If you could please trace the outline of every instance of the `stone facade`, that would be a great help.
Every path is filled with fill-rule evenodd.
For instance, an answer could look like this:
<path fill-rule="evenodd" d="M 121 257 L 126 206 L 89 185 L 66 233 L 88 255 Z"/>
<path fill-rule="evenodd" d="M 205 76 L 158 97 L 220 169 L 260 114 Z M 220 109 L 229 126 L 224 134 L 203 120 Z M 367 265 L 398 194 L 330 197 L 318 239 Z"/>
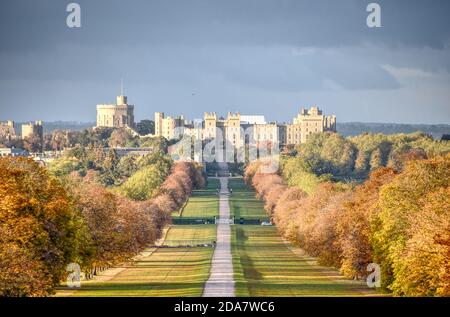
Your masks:
<path fill-rule="evenodd" d="M 43 125 L 42 121 L 38 120 L 33 123 L 31 122 L 26 124 L 22 124 L 22 138 L 26 138 L 30 137 L 34 135 L 40 137 L 38 138 L 43 139 Z"/>
<path fill-rule="evenodd" d="M 336 132 L 336 116 L 332 115 L 328 116 L 323 115 L 322 111 L 316 107 L 312 107 L 308 110 L 303 108 L 300 113 L 293 119 L 293 124 L 286 124 L 286 144 L 298 144 L 305 143 L 308 139 L 313 133 L 318 133 L 328 131 Z"/>
<path fill-rule="evenodd" d="M 216 161 L 223 161 L 232 162 L 236 160 L 241 160 L 243 156 L 247 158 L 264 153 L 274 153 L 288 145 L 297 145 L 306 142 L 313 133 L 320 133 L 326 131 L 336 131 L 336 119 L 335 115 L 327 116 L 323 115 L 322 111 L 316 107 L 312 107 L 308 110 L 303 108 L 298 115 L 293 118 L 292 124 L 271 122 L 267 124 L 263 116 L 243 116 L 239 113 L 228 113 L 226 118 L 219 117 L 215 112 L 211 113 L 205 112 L 203 119 L 195 123 L 190 122 L 181 117 L 165 117 L 163 112 L 155 112 L 155 135 L 164 137 L 168 139 L 180 139 L 184 136 L 190 136 L 191 140 L 185 139 L 177 144 L 186 148 L 183 152 L 189 151 L 189 147 L 195 151 L 193 159 L 200 162 L 211 159 L 211 154 Z M 203 159 L 201 153 L 203 149 Z"/>
<path fill-rule="evenodd" d="M 293 118 L 292 124 L 278 123 L 274 122 L 266 124 L 263 116 L 243 116 L 239 113 L 234 114 L 229 111 L 226 118 L 219 118 L 215 112 L 211 113 L 205 112 L 201 132 L 197 127 L 194 132 L 193 126 L 181 116 L 176 118 L 169 117 L 165 117 L 163 112 L 155 112 L 155 135 L 164 137 L 167 139 L 179 138 L 184 134 L 198 137 L 200 133 L 202 140 L 207 140 L 216 139 L 221 132 L 223 139 L 223 145 L 225 148 L 226 143 L 231 144 L 237 148 L 252 142 L 258 144 L 276 143 L 280 146 L 305 143 L 313 133 L 319 133 L 327 131 L 336 131 L 336 115 L 325 116 L 319 108 L 315 107 L 308 109 L 302 109 L 298 115 Z"/>
<path fill-rule="evenodd" d="M 15 125 L 14 121 L 8 120 L 10 121 L 4 122 L 0 122 L 0 137 L 9 140 L 16 138 Z"/>
<path fill-rule="evenodd" d="M 191 124 L 186 121 L 183 116 L 171 117 L 172 116 L 165 117 L 165 114 L 162 112 L 155 112 L 155 136 L 161 136 L 169 140 L 171 139 L 180 138 L 184 134 L 189 133 L 189 131 L 186 131 L 186 128 L 189 128 Z"/>
<path fill-rule="evenodd" d="M 127 127 L 134 128 L 134 105 L 127 104 L 127 97 L 122 95 L 117 97 L 117 104 L 97 104 L 97 122 L 96 127 L 109 127 L 120 128 Z"/>

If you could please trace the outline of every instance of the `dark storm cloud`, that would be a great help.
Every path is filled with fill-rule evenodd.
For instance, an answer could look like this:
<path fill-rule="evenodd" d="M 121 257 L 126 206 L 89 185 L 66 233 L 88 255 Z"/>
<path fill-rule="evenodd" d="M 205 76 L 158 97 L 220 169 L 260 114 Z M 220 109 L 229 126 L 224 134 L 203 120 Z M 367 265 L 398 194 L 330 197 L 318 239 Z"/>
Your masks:
<path fill-rule="evenodd" d="M 424 1 L 416 0 L 377 1 L 383 8 L 382 22 L 384 27 L 378 30 L 369 30 L 365 24 L 366 15 L 365 8 L 370 1 L 358 0 L 343 0 L 339 1 L 323 0 L 308 1 L 292 0 L 163 0 L 156 1 L 140 0 L 121 1 L 115 0 L 78 0 L 83 10 L 83 27 L 76 32 L 64 27 L 65 21 L 64 9 L 69 1 L 40 0 L 16 0 L 2 3 L 0 36 L 2 40 L 1 51 L 54 47 L 62 42 L 94 45 L 171 44 L 200 45 L 275 45 L 320 46 L 326 47 L 358 44 L 364 41 L 388 43 L 392 45 L 401 44 L 441 47 L 450 40 L 450 20 L 448 16 L 450 2 L 445 0 Z"/>
<path fill-rule="evenodd" d="M 201 115 L 202 110 L 215 111 L 239 110 L 243 113 L 262 112 L 272 119 L 285 120 L 294 115 L 300 105 L 316 104 L 336 113 L 344 120 L 383 121 L 388 110 L 393 121 L 442 122 L 450 121 L 449 105 L 450 37 L 449 1 L 390 0 L 378 1 L 382 8 L 382 29 L 369 29 L 366 25 L 366 5 L 373 1 L 357 0 L 161 0 L 157 1 L 139 0 L 79 0 L 82 10 L 82 28 L 70 30 L 65 24 L 66 17 L 65 6 L 72 1 L 38 0 L 9 0 L 2 2 L 0 13 L 0 120 L 8 118 L 27 120 L 39 117 L 48 120 L 93 120 L 95 116 L 95 103 L 113 101 L 121 77 L 125 77 L 126 89 L 136 106 L 137 118 L 150 117 L 154 111 L 165 109 L 172 113 L 183 113 L 188 117 Z M 432 111 L 424 112 L 425 107 L 433 107 Z M 368 113 L 357 109 L 372 109 Z"/>

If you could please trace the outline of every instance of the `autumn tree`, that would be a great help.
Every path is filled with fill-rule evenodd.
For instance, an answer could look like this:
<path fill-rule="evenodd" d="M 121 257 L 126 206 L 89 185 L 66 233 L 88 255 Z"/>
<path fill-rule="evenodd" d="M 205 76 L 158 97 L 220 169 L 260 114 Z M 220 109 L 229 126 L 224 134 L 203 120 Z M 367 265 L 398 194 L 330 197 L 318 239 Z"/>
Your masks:
<path fill-rule="evenodd" d="M 43 141 L 41 137 L 35 134 L 32 134 L 32 135 L 23 139 L 23 148 L 29 152 L 35 153 L 39 153 L 42 152 L 43 148 Z"/>
<path fill-rule="evenodd" d="M 128 144 L 127 143 L 133 140 L 133 136 L 124 128 L 119 128 L 121 129 L 116 129 L 112 132 L 108 142 L 109 147 L 124 147 Z"/>
<path fill-rule="evenodd" d="M 2 235 L 0 247 L 1 260 L 0 269 L 0 292 L 5 295 L 16 296 L 40 296 L 50 294 L 65 274 L 65 266 L 72 261 L 77 259 L 78 242 L 76 213 L 66 192 L 45 170 L 32 160 L 21 158 L 0 158 L 0 228 Z"/>
<path fill-rule="evenodd" d="M 342 262 L 340 268 L 341 272 L 345 275 L 352 278 L 364 278 L 368 273 L 366 269 L 368 264 L 373 262 L 373 253 L 371 241 L 372 231 L 372 221 L 378 210 L 376 207 L 378 200 L 380 187 L 390 182 L 394 178 L 395 172 L 391 169 L 387 168 L 383 168 L 372 172 L 369 179 L 364 183 L 356 188 L 352 196 L 344 203 L 342 212 L 336 225 L 337 236 L 336 238 L 342 251 L 341 256 Z"/>
<path fill-rule="evenodd" d="M 448 215 L 442 211 L 441 206 L 448 206 L 448 200 L 447 189 L 450 185 L 450 154 L 427 160 L 418 160 L 410 161 L 402 172 L 390 183 L 382 187 L 377 207 L 380 211 L 373 225 L 376 229 L 373 235 L 373 243 L 375 260 L 381 264 L 383 276 L 383 286 L 398 295 L 438 295 L 440 290 L 445 289 L 441 278 L 436 279 L 436 276 L 446 276 L 447 272 L 440 272 L 441 268 L 428 266 L 428 269 L 420 268 L 421 263 L 443 263 L 447 251 L 445 245 L 439 242 L 446 234 L 447 223 L 445 219 Z M 418 283 L 414 281 L 415 274 L 406 270 L 418 270 L 424 274 Z M 422 287 L 416 287 L 419 282 Z"/>

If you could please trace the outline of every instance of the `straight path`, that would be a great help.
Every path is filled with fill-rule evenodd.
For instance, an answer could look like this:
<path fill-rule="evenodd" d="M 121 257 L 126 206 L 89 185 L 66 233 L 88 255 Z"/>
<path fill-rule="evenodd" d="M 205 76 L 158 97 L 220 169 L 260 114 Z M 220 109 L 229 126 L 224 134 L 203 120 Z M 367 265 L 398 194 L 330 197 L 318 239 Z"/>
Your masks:
<path fill-rule="evenodd" d="M 235 297 L 235 285 L 231 249 L 231 228 L 228 222 L 230 218 L 230 212 L 228 196 L 229 195 L 228 186 L 228 177 L 220 177 L 220 181 L 221 187 L 220 191 L 219 206 L 220 209 L 219 214 L 220 215 L 217 230 L 217 236 L 216 247 L 213 256 L 211 269 L 209 278 L 205 285 L 203 297 Z"/>

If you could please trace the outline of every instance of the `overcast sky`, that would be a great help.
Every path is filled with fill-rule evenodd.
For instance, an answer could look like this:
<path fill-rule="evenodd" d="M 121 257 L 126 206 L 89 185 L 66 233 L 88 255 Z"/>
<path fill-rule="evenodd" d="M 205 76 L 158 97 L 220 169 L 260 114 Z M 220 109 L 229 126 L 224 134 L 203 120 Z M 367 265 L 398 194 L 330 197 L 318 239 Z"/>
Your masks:
<path fill-rule="evenodd" d="M 243 114 L 264 114 L 268 120 L 290 121 L 300 108 L 317 105 L 327 113 L 335 113 L 340 121 L 419 123 L 450 123 L 450 1 L 380 0 L 382 28 L 368 28 L 366 6 L 373 1 L 357 0 L 156 0 L 80 0 L 82 27 L 70 29 L 66 25 L 66 5 L 72 1 L 52 0 L 4 0 L 0 6 L 0 120 L 95 121 L 95 104 L 113 102 L 120 91 L 120 79 L 124 78 L 124 91 L 130 103 L 135 104 L 136 120 L 152 118 L 155 111 L 163 111 L 170 115 L 183 114 L 189 118 L 200 118 L 205 110 L 225 114 L 229 111 L 239 111 Z"/>

